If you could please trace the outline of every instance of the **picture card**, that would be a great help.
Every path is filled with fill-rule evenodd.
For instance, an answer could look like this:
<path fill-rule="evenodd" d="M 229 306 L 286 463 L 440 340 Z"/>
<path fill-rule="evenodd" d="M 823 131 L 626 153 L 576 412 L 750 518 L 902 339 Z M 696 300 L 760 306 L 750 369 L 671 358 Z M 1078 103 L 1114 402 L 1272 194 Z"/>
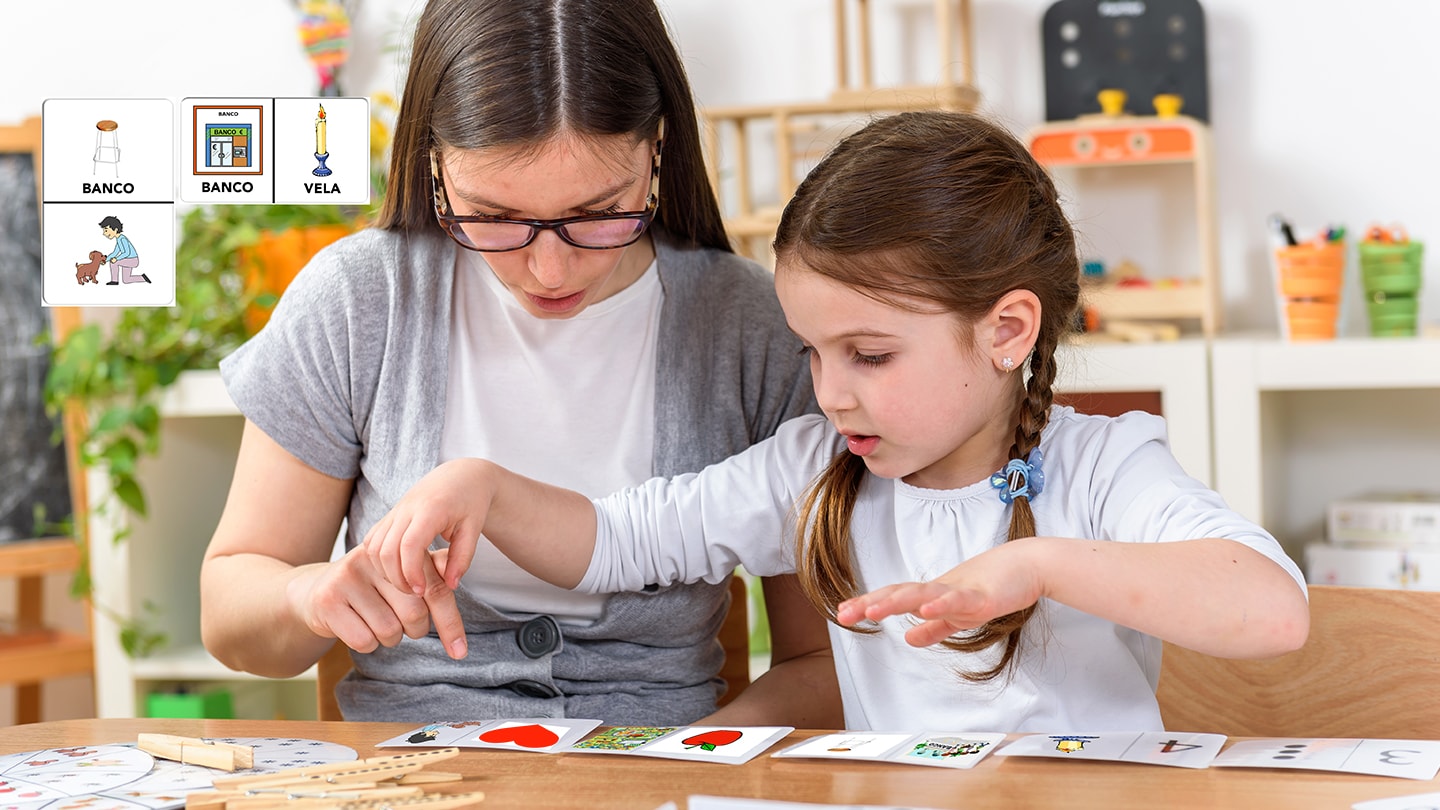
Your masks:
<path fill-rule="evenodd" d="M 877 761 L 964 769 L 972 767 L 1005 740 L 1005 733 L 973 732 L 927 732 L 918 734 L 887 732 L 841 732 L 812 738 L 775 753 L 772 757 L 822 758 Z"/>
<path fill-rule="evenodd" d="M 672 727 L 618 726 L 602 730 L 570 747 L 572 752 L 647 756 L 742 765 L 791 732 L 794 727 L 700 726 Z"/>
<path fill-rule="evenodd" d="M 568 718 L 516 718 L 493 721 L 457 721 L 429 724 L 379 743 L 376 747 L 449 747 L 502 749 L 543 753 L 557 753 L 565 750 L 601 724 L 600 720 Z"/>
<path fill-rule="evenodd" d="M 1433 779 L 1440 769 L 1440 741 L 1402 740 L 1387 739 L 1383 740 L 1340 738 L 1278 738 L 1237 742 L 1215 759 L 1212 764 L 1216 767 L 1252 767 L 1333 771 L 1426 780 Z"/>
<path fill-rule="evenodd" d="M 1191 768 L 1207 768 L 1215 759 L 1226 739 L 1225 735 L 1163 731 L 1159 732 L 1105 732 L 1089 735 L 1029 735 L 1016 740 L 997 751 L 996 756 L 1025 756 L 1080 760 L 1112 761 Z"/>

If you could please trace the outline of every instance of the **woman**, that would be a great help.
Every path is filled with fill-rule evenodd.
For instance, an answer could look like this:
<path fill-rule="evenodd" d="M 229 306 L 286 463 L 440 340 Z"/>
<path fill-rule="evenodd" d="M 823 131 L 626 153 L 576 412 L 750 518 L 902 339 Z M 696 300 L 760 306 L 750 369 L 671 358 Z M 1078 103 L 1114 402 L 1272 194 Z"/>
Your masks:
<path fill-rule="evenodd" d="M 693 103 L 681 62 L 652 0 L 431 1 L 418 24 L 392 152 L 390 188 L 377 228 L 344 239 L 319 254 L 291 285 L 266 328 L 221 365 L 230 393 L 248 419 L 230 496 L 202 567 L 202 630 L 207 648 L 229 666 L 269 676 L 291 676 L 312 665 L 337 637 L 354 650 L 355 670 L 336 691 L 346 719 L 425 721 L 437 718 L 572 716 L 620 724 L 689 723 L 714 713 L 722 653 L 714 637 L 727 607 L 724 584 L 659 588 L 633 595 L 580 597 L 532 578 L 484 543 L 471 575 L 453 592 L 438 582 L 418 594 L 397 590 L 358 553 L 327 562 L 343 518 L 349 548 L 426 472 L 449 458 L 480 455 L 596 495 L 655 476 L 695 471 L 769 436 L 782 421 L 814 408 L 809 377 L 762 268 L 731 253 L 703 166 Z M 788 580 L 766 581 L 775 650 L 773 668 L 711 720 L 815 727 L 839 724 L 839 703 L 824 624 Z"/>

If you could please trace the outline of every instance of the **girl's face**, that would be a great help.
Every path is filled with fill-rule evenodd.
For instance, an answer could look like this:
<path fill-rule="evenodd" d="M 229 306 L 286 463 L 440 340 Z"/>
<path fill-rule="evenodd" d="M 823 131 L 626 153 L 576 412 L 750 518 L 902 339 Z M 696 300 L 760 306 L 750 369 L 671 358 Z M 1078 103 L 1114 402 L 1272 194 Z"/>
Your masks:
<path fill-rule="evenodd" d="M 1012 439 L 1017 380 L 1001 371 L 983 349 L 994 328 L 977 323 L 974 341 L 963 341 L 957 316 L 928 304 L 925 311 L 913 312 L 885 303 L 798 265 L 781 263 L 776 272 L 776 289 L 790 327 L 808 349 L 817 400 L 830 423 L 847 438 L 850 451 L 861 456 L 872 473 L 923 488 L 956 489 L 980 481 L 1004 465 Z"/>
<path fill-rule="evenodd" d="M 439 159 L 443 182 L 454 214 L 526 219 L 551 219 L 594 214 L 643 210 L 649 190 L 654 142 L 635 143 L 629 135 L 582 138 L 563 133 L 536 148 L 508 147 L 477 150 L 445 150 Z M 577 248 L 564 242 L 553 230 L 541 230 L 527 247 L 512 251 L 486 253 L 482 255 L 499 279 L 529 313 L 538 318 L 566 319 L 629 286 L 642 275 L 655 256 L 648 233 L 639 241 L 625 248 L 598 250 Z"/>

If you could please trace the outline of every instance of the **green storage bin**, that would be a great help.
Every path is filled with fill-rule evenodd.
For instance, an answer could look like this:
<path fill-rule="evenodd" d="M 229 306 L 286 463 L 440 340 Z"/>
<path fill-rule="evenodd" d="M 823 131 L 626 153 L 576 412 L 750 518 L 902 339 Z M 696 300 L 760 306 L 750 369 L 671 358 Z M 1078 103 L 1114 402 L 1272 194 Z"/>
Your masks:
<path fill-rule="evenodd" d="M 146 696 L 146 715 L 151 718 L 183 718 L 228 719 L 234 718 L 233 701 L 229 691 L 220 689 L 203 692 L 154 692 Z"/>

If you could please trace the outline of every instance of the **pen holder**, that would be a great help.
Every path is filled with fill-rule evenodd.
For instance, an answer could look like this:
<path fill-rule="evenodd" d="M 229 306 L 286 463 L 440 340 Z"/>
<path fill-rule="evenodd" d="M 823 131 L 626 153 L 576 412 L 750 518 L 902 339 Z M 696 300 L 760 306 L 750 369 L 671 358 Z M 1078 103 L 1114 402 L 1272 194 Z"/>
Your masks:
<path fill-rule="evenodd" d="M 1411 241 L 1399 243 L 1363 242 L 1358 247 L 1362 282 L 1372 336 L 1413 336 L 1417 334 L 1418 312 L 1418 293 L 1422 285 L 1423 243 Z"/>
<path fill-rule="evenodd" d="M 1281 299 L 1281 322 L 1286 336 L 1292 340 L 1334 339 L 1336 332 L 1345 261 L 1345 245 L 1343 241 L 1311 243 L 1283 247 L 1275 249 L 1275 263 L 1278 289 Z"/>

